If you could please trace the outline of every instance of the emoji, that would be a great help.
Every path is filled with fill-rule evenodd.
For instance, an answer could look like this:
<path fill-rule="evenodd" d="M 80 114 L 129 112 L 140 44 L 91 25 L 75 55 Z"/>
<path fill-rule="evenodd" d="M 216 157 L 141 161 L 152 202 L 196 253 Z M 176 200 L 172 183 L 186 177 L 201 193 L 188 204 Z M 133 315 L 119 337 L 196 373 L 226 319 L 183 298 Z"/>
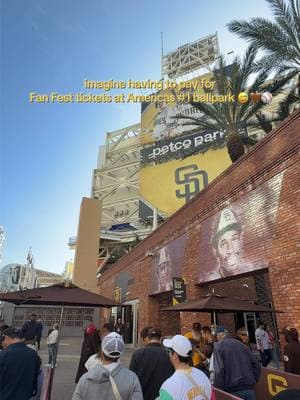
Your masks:
<path fill-rule="evenodd" d="M 250 93 L 250 97 L 253 102 L 256 103 L 260 101 L 261 99 L 261 94 L 257 92 L 253 93 Z"/>
<path fill-rule="evenodd" d="M 261 94 L 261 101 L 265 104 L 270 104 L 272 100 L 272 96 L 273 97 L 271 93 L 269 92 L 265 92 Z"/>
<path fill-rule="evenodd" d="M 247 103 L 248 99 L 249 98 L 247 93 L 245 92 L 241 92 L 240 94 L 239 92 L 238 99 L 239 103 L 243 104 Z"/>

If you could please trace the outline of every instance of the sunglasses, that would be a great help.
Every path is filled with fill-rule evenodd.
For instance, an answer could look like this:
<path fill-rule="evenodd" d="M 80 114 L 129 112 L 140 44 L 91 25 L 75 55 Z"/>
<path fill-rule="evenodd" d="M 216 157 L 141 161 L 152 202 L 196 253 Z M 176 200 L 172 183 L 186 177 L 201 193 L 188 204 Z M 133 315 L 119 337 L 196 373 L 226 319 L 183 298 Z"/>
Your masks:
<path fill-rule="evenodd" d="M 248 336 L 247 333 L 241 333 L 241 336 Z"/>

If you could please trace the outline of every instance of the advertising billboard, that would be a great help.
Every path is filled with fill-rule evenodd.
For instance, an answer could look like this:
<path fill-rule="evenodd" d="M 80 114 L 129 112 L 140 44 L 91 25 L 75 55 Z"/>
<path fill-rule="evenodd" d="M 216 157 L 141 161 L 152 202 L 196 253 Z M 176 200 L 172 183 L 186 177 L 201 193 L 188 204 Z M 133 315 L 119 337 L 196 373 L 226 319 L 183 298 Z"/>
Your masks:
<path fill-rule="evenodd" d="M 150 284 L 150 293 L 151 295 L 173 290 L 173 278 L 177 277 L 182 275 L 184 256 L 185 252 L 186 240 L 186 235 L 183 235 L 154 252 L 151 265 Z"/>
<path fill-rule="evenodd" d="M 208 73 L 194 79 L 176 84 L 174 88 L 170 87 L 159 92 L 159 97 L 162 101 L 150 102 L 143 102 L 141 106 L 141 143 L 146 144 L 156 142 L 160 140 L 168 139 L 194 131 L 199 131 L 199 127 L 186 119 L 177 118 L 178 114 L 194 118 L 200 118 L 204 116 L 200 111 L 189 103 L 189 100 L 192 100 L 192 95 L 198 96 L 205 96 L 209 95 L 205 91 L 213 90 L 214 84 L 212 73 Z"/>
<path fill-rule="evenodd" d="M 204 283 L 246 273 L 257 270 L 264 269 L 268 267 L 273 234 L 276 220 L 277 210 L 281 187 L 282 178 L 282 174 L 278 174 L 262 185 L 245 195 L 240 199 L 232 203 L 227 205 L 219 212 L 201 223 L 201 240 L 199 249 L 200 257 L 199 274 L 198 283 Z"/>
<path fill-rule="evenodd" d="M 140 195 L 159 210 L 169 216 L 189 201 L 211 182 L 215 178 L 228 167 L 232 165 L 226 148 L 219 148 L 209 150 L 202 154 L 193 155 L 183 159 L 175 160 L 155 165 L 150 164 L 141 169 L 139 173 L 140 185 Z"/>

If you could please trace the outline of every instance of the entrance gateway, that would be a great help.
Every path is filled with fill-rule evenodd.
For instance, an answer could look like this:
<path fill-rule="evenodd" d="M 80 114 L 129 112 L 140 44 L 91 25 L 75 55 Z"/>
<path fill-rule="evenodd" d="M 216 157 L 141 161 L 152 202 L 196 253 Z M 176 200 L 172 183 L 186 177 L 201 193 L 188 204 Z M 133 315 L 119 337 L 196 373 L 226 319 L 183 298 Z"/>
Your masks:
<path fill-rule="evenodd" d="M 135 300 L 127 301 L 123 303 L 122 307 L 113 307 L 112 310 L 111 319 L 114 324 L 116 323 L 118 318 L 121 318 L 121 321 L 124 327 L 124 333 L 123 337 L 124 339 L 124 343 L 129 347 L 133 347 L 133 348 L 138 346 L 138 332 L 139 334 L 138 320 L 139 300 L 137 299 Z"/>

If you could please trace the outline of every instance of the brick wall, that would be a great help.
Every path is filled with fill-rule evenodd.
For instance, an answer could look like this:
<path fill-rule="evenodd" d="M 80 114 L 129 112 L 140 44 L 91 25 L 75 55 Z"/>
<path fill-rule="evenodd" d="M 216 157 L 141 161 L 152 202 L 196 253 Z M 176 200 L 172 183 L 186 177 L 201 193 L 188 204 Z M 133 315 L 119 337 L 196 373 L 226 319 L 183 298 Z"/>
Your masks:
<path fill-rule="evenodd" d="M 100 293 L 112 299 L 115 282 L 115 277 L 122 271 L 127 271 L 135 277 L 134 284 L 130 286 L 130 290 L 126 300 L 139 299 L 139 327 L 151 324 L 161 326 L 164 335 L 178 332 L 180 323 L 183 332 L 189 329 L 194 321 L 201 321 L 202 325 L 210 324 L 210 314 L 196 313 L 181 313 L 176 316 L 172 313 L 159 311 L 161 304 L 170 303 L 170 297 L 163 295 L 149 296 L 150 284 L 151 258 L 145 254 L 150 251 L 154 251 L 183 234 L 187 234 L 186 249 L 182 275 L 187 279 L 187 299 L 194 299 L 211 291 L 248 300 L 256 300 L 262 303 L 273 302 L 275 308 L 285 311 L 277 316 L 279 331 L 286 324 L 291 324 L 300 329 L 300 282 L 299 259 L 299 239 L 300 235 L 299 208 L 300 169 L 299 164 L 300 136 L 300 112 L 298 111 L 289 118 L 244 156 L 225 171 L 188 204 L 179 210 L 146 239 L 120 260 L 99 279 Z M 198 284 L 198 274 L 201 257 L 199 249 L 203 222 L 223 208 L 238 200 L 242 200 L 248 194 L 259 188 L 281 172 L 283 172 L 275 229 L 272 235 L 272 245 L 268 251 L 268 269 L 245 276 L 200 286 Z M 233 314 L 221 315 L 219 319 L 233 329 L 234 321 Z M 261 241 L 253 246 L 252 253 L 265 251 L 265 243 Z M 260 235 L 259 216 L 255 215 L 258 224 L 252 226 L 253 234 Z M 264 205 L 267 211 L 272 199 Z"/>

